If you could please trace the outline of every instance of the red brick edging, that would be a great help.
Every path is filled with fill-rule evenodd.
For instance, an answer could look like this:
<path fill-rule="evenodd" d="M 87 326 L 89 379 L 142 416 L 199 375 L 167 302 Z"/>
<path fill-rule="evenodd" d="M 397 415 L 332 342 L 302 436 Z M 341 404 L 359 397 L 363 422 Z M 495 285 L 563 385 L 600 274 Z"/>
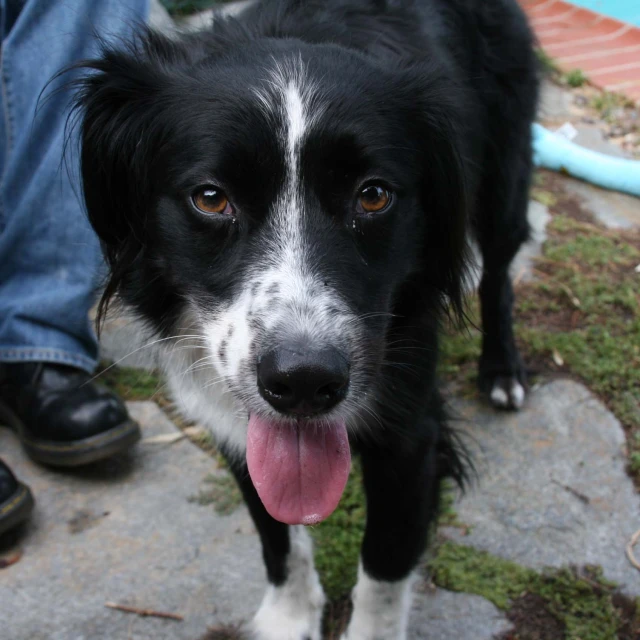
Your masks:
<path fill-rule="evenodd" d="M 640 104 L 640 28 L 571 4 L 562 0 L 519 0 L 527 15 L 543 50 L 553 59 L 563 71 L 582 70 L 594 85 L 606 90 L 623 93 Z"/>

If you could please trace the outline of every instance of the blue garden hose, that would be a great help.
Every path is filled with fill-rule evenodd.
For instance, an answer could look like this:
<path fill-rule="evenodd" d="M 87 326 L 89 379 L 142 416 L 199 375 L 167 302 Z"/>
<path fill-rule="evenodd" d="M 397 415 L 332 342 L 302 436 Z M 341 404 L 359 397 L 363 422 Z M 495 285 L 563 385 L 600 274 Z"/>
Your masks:
<path fill-rule="evenodd" d="M 534 163 L 539 166 L 563 172 L 607 189 L 625 192 L 640 197 L 640 161 L 610 156 L 584 148 L 552 133 L 537 123 L 533 127 L 533 139 Z"/>

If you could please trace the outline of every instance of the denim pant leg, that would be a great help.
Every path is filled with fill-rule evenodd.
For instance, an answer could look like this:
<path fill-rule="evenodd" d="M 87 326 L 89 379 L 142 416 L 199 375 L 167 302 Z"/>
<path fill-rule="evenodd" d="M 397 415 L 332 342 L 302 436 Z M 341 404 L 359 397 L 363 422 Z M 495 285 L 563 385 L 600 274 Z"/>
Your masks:
<path fill-rule="evenodd" d="M 149 0 L 0 0 L 2 37 L 0 115 L 0 362 L 43 361 L 64 363 L 92 371 L 97 359 L 97 343 L 88 314 L 93 302 L 103 265 L 98 243 L 87 221 L 81 202 L 81 189 L 78 177 L 78 150 L 77 135 L 67 139 L 65 131 L 72 92 L 65 87 L 71 76 L 48 83 L 61 68 L 99 53 L 95 32 L 107 41 L 128 36 L 137 25 L 147 20 Z"/>

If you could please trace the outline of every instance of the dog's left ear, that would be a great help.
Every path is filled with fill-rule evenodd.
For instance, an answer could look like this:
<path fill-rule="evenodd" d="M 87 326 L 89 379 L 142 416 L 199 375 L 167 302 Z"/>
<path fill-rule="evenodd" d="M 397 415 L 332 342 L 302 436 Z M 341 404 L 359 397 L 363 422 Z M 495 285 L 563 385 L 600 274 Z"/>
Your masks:
<path fill-rule="evenodd" d="M 76 83 L 78 90 L 75 106 L 80 120 L 81 168 L 84 198 L 89 219 L 101 242 L 111 272 L 100 307 L 101 312 L 105 311 L 110 298 L 116 293 L 144 249 L 142 240 L 152 204 L 152 189 L 150 184 L 156 149 L 162 135 L 159 113 L 163 108 L 164 91 L 170 77 L 186 64 L 194 53 L 184 46 L 147 29 L 133 42 L 117 47 L 103 45 L 101 57 L 75 65 L 86 73 Z"/>
<path fill-rule="evenodd" d="M 471 163 L 468 151 L 470 121 L 466 115 L 467 95 L 463 90 L 457 90 L 449 77 L 436 74 L 428 74 L 426 79 L 422 79 L 416 92 L 415 106 L 418 110 L 414 122 L 414 133 L 421 142 L 421 203 L 425 218 L 422 256 L 425 285 L 434 288 L 440 293 L 452 316 L 460 320 L 464 315 L 464 283 L 469 262 L 469 253 L 467 233 L 472 213 L 472 187 L 475 169 Z"/>

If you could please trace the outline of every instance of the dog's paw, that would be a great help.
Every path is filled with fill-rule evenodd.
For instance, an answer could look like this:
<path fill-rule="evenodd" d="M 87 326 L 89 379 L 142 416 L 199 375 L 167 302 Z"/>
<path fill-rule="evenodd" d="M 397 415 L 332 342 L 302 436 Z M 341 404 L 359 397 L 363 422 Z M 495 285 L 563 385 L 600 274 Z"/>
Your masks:
<path fill-rule="evenodd" d="M 496 376 L 492 382 L 490 389 L 489 398 L 492 405 L 496 408 L 506 410 L 519 410 L 523 406 L 526 394 L 525 385 L 518 380 L 516 376 Z"/>
<path fill-rule="evenodd" d="M 321 624 L 325 598 L 321 588 L 310 591 L 292 592 L 285 583 L 284 587 L 269 587 L 261 606 L 254 618 L 250 626 L 252 640 L 321 640 Z"/>
<path fill-rule="evenodd" d="M 352 593 L 353 612 L 346 631 L 341 637 L 341 640 L 407 640 L 407 629 L 412 597 L 412 587 L 414 576 L 409 576 L 404 579 L 392 582 L 376 580 L 365 573 L 361 563 L 358 572 L 358 581 Z"/>

